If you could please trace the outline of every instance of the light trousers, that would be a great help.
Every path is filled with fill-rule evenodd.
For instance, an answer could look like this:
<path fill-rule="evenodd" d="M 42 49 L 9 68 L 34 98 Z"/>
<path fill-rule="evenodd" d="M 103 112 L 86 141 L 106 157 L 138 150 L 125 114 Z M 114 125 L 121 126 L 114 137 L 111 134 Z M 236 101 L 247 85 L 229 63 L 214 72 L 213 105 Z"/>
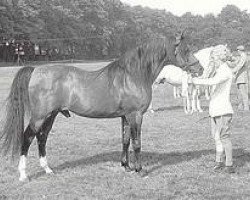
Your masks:
<path fill-rule="evenodd" d="M 233 163 L 232 158 L 232 150 L 231 135 L 232 115 L 233 114 L 228 114 L 220 116 L 212 117 L 211 118 L 211 133 L 213 138 L 215 142 L 216 152 L 216 156 L 215 161 L 218 162 L 223 162 L 225 156 L 225 165 L 228 166 L 232 166 Z"/>

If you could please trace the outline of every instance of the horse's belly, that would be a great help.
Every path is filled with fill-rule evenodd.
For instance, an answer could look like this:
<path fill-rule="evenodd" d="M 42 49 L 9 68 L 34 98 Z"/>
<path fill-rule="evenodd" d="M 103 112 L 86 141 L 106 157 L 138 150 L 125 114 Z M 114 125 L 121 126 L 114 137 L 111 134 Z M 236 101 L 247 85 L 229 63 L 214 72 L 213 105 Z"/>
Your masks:
<path fill-rule="evenodd" d="M 131 110 L 131 111 L 134 109 L 127 107 L 123 107 L 118 104 L 114 103 L 115 104 L 111 104 L 111 102 L 107 103 L 93 104 L 95 103 L 86 103 L 82 102 L 78 104 L 75 104 L 69 107 L 69 110 L 80 116 L 94 118 L 112 118 L 116 117 L 123 116 Z"/>
<path fill-rule="evenodd" d="M 174 76 L 176 77 L 172 76 L 170 77 L 169 75 L 166 79 L 166 82 L 173 85 L 181 85 L 182 83 L 182 76 Z"/>
<path fill-rule="evenodd" d="M 96 95 L 101 93 L 96 93 L 93 95 L 86 93 L 86 94 L 77 98 L 76 99 L 74 103 L 70 105 L 69 110 L 77 114 L 78 115 L 86 117 L 99 118 L 107 118 L 123 116 L 135 110 L 137 110 L 141 108 L 146 105 L 145 104 L 143 98 L 138 98 L 132 95 L 121 96 L 117 95 L 107 95 L 109 94 L 98 95 Z"/>

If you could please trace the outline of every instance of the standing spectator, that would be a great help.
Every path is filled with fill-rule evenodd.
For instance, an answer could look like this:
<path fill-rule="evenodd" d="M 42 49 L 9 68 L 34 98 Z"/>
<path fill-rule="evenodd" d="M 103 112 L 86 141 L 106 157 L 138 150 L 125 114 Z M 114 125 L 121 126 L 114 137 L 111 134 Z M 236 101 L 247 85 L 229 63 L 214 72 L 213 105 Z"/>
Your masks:
<path fill-rule="evenodd" d="M 19 52 L 18 51 L 19 47 L 18 43 L 15 44 L 14 57 L 14 62 L 17 62 L 19 66 Z"/>
<path fill-rule="evenodd" d="M 39 60 L 39 58 L 40 54 L 41 54 L 39 45 L 35 44 L 34 46 L 34 50 L 35 56 L 34 60 L 37 60 L 35 61 Z"/>
<path fill-rule="evenodd" d="M 24 47 L 24 43 L 22 43 L 19 45 L 18 54 L 19 52 L 20 61 L 23 62 L 25 61 L 25 54 Z"/>
<path fill-rule="evenodd" d="M 249 111 L 248 94 L 248 70 L 246 62 L 247 62 L 247 56 L 245 52 L 244 51 L 244 46 L 241 45 L 237 47 L 237 50 L 239 54 L 239 58 L 237 62 L 236 61 L 236 65 L 232 70 L 232 71 L 235 76 L 236 83 L 237 87 L 237 93 L 239 102 L 238 109 L 242 109 L 245 111 Z"/>

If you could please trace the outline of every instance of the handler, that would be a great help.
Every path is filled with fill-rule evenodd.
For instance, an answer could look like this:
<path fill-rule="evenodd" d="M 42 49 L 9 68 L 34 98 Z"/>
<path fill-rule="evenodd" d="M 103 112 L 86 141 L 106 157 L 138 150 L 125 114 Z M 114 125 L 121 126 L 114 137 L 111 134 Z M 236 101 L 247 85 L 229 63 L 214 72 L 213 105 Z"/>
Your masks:
<path fill-rule="evenodd" d="M 235 76 L 236 83 L 237 87 L 237 92 L 238 98 L 240 102 L 239 103 L 238 109 L 242 109 L 245 111 L 249 111 L 248 96 L 248 70 L 246 62 L 247 62 L 247 56 L 245 52 L 244 51 L 244 46 L 241 45 L 237 47 L 237 50 L 239 54 L 239 59 L 236 64 L 236 65 L 232 70 L 232 71 Z"/>
<path fill-rule="evenodd" d="M 230 94 L 233 77 L 232 71 L 228 66 L 226 61 L 229 54 L 229 50 L 225 47 L 220 47 L 213 50 L 213 56 L 215 60 L 214 65 L 215 65 L 214 70 L 213 77 L 201 79 L 202 78 L 193 78 L 192 81 L 194 84 L 212 86 L 212 90 L 209 105 L 209 113 L 211 120 L 211 134 L 215 141 L 216 150 L 215 161 L 214 171 L 222 170 L 227 173 L 235 173 L 235 168 L 233 167 L 232 154 L 232 145 L 230 136 L 231 134 L 231 126 L 232 120 L 233 110 L 230 99 Z M 225 157 L 225 163 L 223 162 Z"/>

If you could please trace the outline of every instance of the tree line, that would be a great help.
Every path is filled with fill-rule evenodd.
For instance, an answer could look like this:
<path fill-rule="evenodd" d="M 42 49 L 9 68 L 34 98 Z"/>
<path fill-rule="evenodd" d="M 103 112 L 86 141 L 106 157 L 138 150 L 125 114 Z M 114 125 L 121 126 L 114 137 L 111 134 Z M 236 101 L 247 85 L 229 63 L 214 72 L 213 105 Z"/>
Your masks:
<path fill-rule="evenodd" d="M 0 42 L 3 43 L 7 41 L 24 42 L 28 42 L 38 45 L 46 51 L 51 51 L 56 52 L 61 55 L 65 55 L 69 53 L 76 58 L 88 58 L 92 59 L 103 58 L 111 58 L 118 57 L 126 51 L 154 37 L 163 37 L 174 34 L 181 30 L 186 29 L 188 33 L 190 41 L 194 50 L 209 46 L 223 43 L 227 43 L 233 50 L 238 45 L 243 44 L 250 50 L 250 14 L 245 10 L 241 10 L 237 7 L 233 5 L 228 5 L 223 8 L 218 16 L 212 14 L 208 14 L 204 16 L 198 15 L 194 15 L 188 12 L 179 17 L 174 15 L 166 10 L 151 9 L 146 7 L 137 6 L 133 7 L 125 4 L 118 0 L 11 0 L 0 0 Z"/>

